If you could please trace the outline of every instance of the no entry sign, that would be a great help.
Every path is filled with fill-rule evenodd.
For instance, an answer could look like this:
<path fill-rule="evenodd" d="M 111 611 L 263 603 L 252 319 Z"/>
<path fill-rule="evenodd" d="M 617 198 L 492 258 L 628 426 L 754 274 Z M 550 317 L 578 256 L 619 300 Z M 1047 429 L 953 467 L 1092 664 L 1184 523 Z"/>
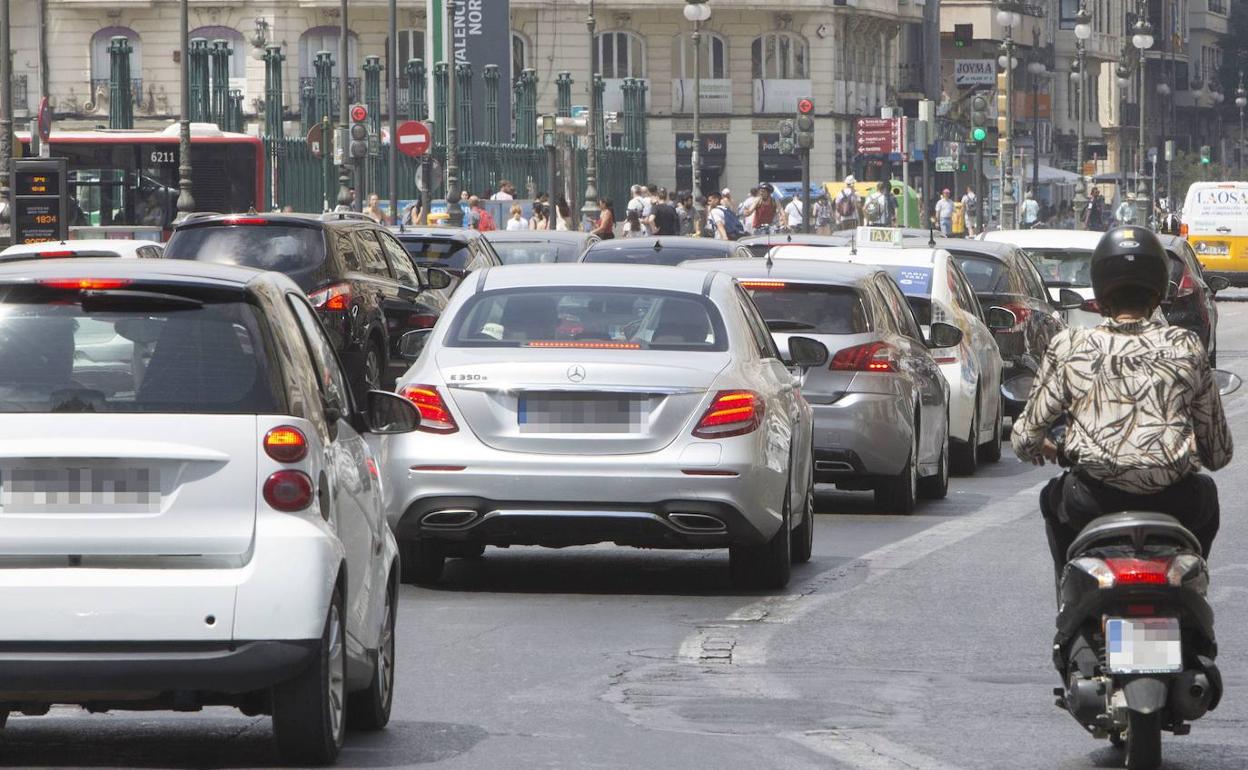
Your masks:
<path fill-rule="evenodd" d="M 428 152 L 432 143 L 430 131 L 423 122 L 410 120 L 402 123 L 397 127 L 396 134 L 397 147 L 400 152 L 412 157 L 420 157 Z"/>

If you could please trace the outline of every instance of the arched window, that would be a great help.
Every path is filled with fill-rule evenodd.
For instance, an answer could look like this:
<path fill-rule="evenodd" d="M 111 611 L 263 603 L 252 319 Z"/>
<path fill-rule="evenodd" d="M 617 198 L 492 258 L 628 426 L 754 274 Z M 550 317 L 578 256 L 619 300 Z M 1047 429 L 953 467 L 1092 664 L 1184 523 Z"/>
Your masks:
<path fill-rule="evenodd" d="M 805 79 L 809 77 L 807 63 L 807 49 L 805 41 L 792 33 L 784 32 L 768 32 L 754 39 L 751 52 L 752 60 L 752 78 L 757 79 Z"/>
<path fill-rule="evenodd" d="M 335 76 L 342 70 L 342 64 L 339 60 L 339 28 L 334 26 L 322 26 L 311 28 L 304 32 L 299 38 L 299 73 L 301 78 L 311 78 L 315 76 L 314 60 L 318 51 L 329 51 L 333 55 Z M 359 72 L 358 45 L 357 35 L 353 32 L 349 32 L 348 41 L 348 55 L 347 70 L 353 73 Z"/>
<path fill-rule="evenodd" d="M 716 33 L 702 31 L 700 44 L 702 61 L 701 74 L 703 78 L 716 79 L 726 79 L 730 77 L 729 72 L 726 41 Z M 676 37 L 673 59 L 674 65 L 674 76 L 679 79 L 694 79 L 697 73 L 694 66 L 695 46 L 689 35 L 682 33 Z"/>
<path fill-rule="evenodd" d="M 246 75 L 246 61 L 251 48 L 250 44 L 245 41 L 241 32 L 230 27 L 218 26 L 203 26 L 190 31 L 188 39 L 203 38 L 207 40 L 210 45 L 216 40 L 221 39 L 226 41 L 231 47 L 229 74 L 230 79 L 243 79 Z"/>
<path fill-rule="evenodd" d="M 525 69 L 533 66 L 530 54 L 530 46 L 527 37 L 521 33 L 513 30 L 511 34 L 511 76 L 513 80 L 519 77 L 520 73 Z"/>
<path fill-rule="evenodd" d="M 118 36 L 127 37 L 133 50 L 130 56 L 130 68 L 132 80 L 137 84 L 141 82 L 141 43 L 138 33 L 129 28 L 114 26 L 102 28 L 92 35 L 90 42 L 90 70 L 93 89 L 100 85 L 108 86 L 111 64 L 108 48 L 112 38 Z M 137 99 L 142 88 L 132 87 Z"/>
<path fill-rule="evenodd" d="M 594 52 L 596 71 L 603 79 L 646 78 L 645 47 L 641 37 L 631 32 L 619 31 L 598 34 L 596 39 Z"/>

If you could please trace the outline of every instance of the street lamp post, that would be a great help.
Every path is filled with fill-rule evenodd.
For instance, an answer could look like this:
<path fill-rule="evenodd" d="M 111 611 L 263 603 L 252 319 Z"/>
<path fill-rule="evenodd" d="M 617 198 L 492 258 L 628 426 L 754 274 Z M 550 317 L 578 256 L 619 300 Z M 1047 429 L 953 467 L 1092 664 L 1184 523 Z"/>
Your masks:
<path fill-rule="evenodd" d="M 996 19 L 999 25 L 1005 28 L 1006 32 L 1002 45 L 1003 54 L 997 59 L 1006 76 L 1005 147 L 1004 157 L 1000 159 L 1002 174 L 1000 214 L 1000 225 L 1004 230 L 1016 227 L 1016 201 L 1013 190 L 1013 71 L 1017 61 L 1013 54 L 1014 50 L 1013 32 L 1015 27 L 1022 24 L 1021 13 L 1008 9 L 1003 2 L 996 15 Z"/>
<path fill-rule="evenodd" d="M 1127 192 L 1128 158 L 1129 158 L 1125 120 L 1125 107 L 1128 96 L 1128 90 L 1132 81 L 1131 70 L 1127 64 L 1129 53 L 1129 45 L 1124 45 L 1121 60 L 1116 69 L 1117 83 L 1119 87 L 1119 97 L 1120 115 L 1118 131 L 1119 139 L 1118 143 L 1119 155 L 1118 169 L 1121 176 L 1120 190 L 1125 197 Z"/>
<path fill-rule="evenodd" d="M 455 45 L 448 46 L 449 60 L 447 81 L 445 118 L 446 122 L 446 190 L 448 225 L 456 227 L 462 226 L 464 213 L 460 201 L 458 155 L 458 117 L 459 107 L 457 99 L 458 64 L 455 53 Z M 453 31 L 456 11 L 456 0 L 446 0 L 445 7 L 447 16 L 444 29 Z"/>
<path fill-rule="evenodd" d="M 179 194 L 176 202 L 177 218 L 182 219 L 194 211 L 195 205 L 191 189 L 192 185 L 191 175 L 190 108 L 189 89 L 190 85 L 189 68 L 189 19 L 188 0 L 180 0 L 180 68 L 181 90 L 180 96 L 178 184 Z"/>
<path fill-rule="evenodd" d="M 590 76 L 588 80 L 589 98 L 589 107 L 587 115 L 587 139 L 585 192 L 581 213 L 587 230 L 590 223 L 598 214 L 597 166 L 596 145 L 596 128 L 598 120 L 596 98 L 597 57 L 596 44 L 596 21 L 594 13 L 594 0 L 589 0 L 586 23 L 590 49 Z"/>
<path fill-rule="evenodd" d="M 1028 70 L 1032 77 L 1032 127 L 1033 149 L 1032 187 L 1033 193 L 1037 191 L 1039 186 L 1039 155 L 1040 151 L 1039 120 L 1039 95 L 1042 79 L 1047 73 L 1047 68 L 1043 61 L 1036 60 L 1028 63 Z M 1039 34 L 1037 30 L 1036 36 L 1036 49 L 1038 53 L 1038 40 Z"/>
<path fill-rule="evenodd" d="M 338 50 L 340 86 L 339 91 L 339 120 L 346 126 L 349 120 L 350 105 L 348 91 L 348 75 L 350 71 L 348 56 L 349 51 L 348 40 L 348 0 L 340 0 L 340 24 Z M 339 188 L 337 196 L 338 209 L 346 210 L 351 208 L 353 204 L 350 190 L 351 178 L 351 164 L 347 131 L 339 130 L 334 142 L 336 153 L 341 153 L 342 161 L 339 165 Z"/>
<path fill-rule="evenodd" d="M 1137 224 L 1146 226 L 1151 205 L 1147 191 L 1145 177 L 1146 137 L 1145 132 L 1146 76 L 1146 52 L 1154 43 L 1151 26 L 1146 20 L 1142 12 L 1134 28 L 1132 43 L 1139 52 L 1139 124 L 1137 154 L 1137 173 L 1136 198 Z"/>
<path fill-rule="evenodd" d="M 1156 153 L 1152 161 L 1153 190 L 1152 195 L 1154 201 L 1158 202 L 1157 185 L 1156 179 L 1158 172 L 1157 165 L 1159 159 L 1164 160 L 1164 149 L 1167 145 L 1167 117 L 1168 107 L 1164 107 L 1160 110 L 1161 120 L 1161 132 Z M 1168 83 L 1163 81 L 1157 85 L 1157 92 L 1159 97 L 1168 106 L 1171 89 Z M 1166 207 L 1168 211 L 1168 203 L 1170 194 L 1168 183 L 1165 188 L 1166 192 Z M 1169 171 L 1169 162 L 1166 166 L 1167 174 Z M 1157 224 L 1159 228 L 1161 224 L 1159 220 Z"/>
<path fill-rule="evenodd" d="M 1077 133 L 1076 169 L 1079 176 L 1079 180 L 1074 199 L 1074 206 L 1076 213 L 1076 227 L 1082 227 L 1083 211 L 1087 204 L 1087 189 L 1084 165 L 1086 110 L 1086 42 L 1092 35 L 1092 16 L 1085 6 L 1079 9 L 1074 30 L 1076 38 L 1076 50 L 1077 54 L 1076 69 L 1071 76 L 1077 83 L 1078 105 L 1076 116 L 1078 122 Z"/>
<path fill-rule="evenodd" d="M 1238 108 L 1239 116 L 1238 178 L 1242 181 L 1244 177 L 1245 129 L 1245 108 L 1248 104 L 1248 91 L 1245 87 L 1244 72 L 1240 69 L 1235 102 Z"/>
<path fill-rule="evenodd" d="M 704 0 L 686 0 L 684 11 L 685 18 L 694 24 L 692 39 L 694 46 L 694 59 L 695 87 L 693 113 L 693 146 L 691 152 L 692 187 L 694 191 L 695 220 L 698 224 L 699 230 L 702 215 L 701 154 L 701 112 L 700 107 L 702 62 L 700 24 L 711 17 L 711 6 Z"/>

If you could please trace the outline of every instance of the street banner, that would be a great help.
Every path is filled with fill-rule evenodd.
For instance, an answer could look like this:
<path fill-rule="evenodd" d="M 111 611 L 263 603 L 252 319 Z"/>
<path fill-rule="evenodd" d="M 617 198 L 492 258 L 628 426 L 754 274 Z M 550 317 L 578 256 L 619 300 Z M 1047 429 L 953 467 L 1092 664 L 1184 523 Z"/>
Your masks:
<path fill-rule="evenodd" d="M 512 83 L 519 74 L 511 71 L 511 33 L 509 0 L 455 0 L 453 17 L 446 19 L 446 3 L 439 0 L 426 0 L 426 18 L 432 20 L 432 33 L 428 37 L 429 56 L 427 62 L 430 75 L 429 93 L 434 94 L 432 77 L 433 67 L 437 62 L 449 61 L 452 52 L 456 63 L 471 63 L 473 71 L 473 119 L 472 136 L 477 142 L 485 138 L 485 88 L 482 76 L 486 65 L 497 64 L 500 75 L 498 101 L 498 135 L 503 142 L 512 139 L 512 116 L 511 109 Z M 460 126 L 460 137 L 464 136 L 465 127 Z"/>

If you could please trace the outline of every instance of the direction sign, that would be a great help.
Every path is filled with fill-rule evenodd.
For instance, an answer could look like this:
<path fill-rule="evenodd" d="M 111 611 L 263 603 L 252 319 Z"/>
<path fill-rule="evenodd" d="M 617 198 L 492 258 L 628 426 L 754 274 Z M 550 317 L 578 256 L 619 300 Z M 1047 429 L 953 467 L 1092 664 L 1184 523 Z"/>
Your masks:
<path fill-rule="evenodd" d="M 323 132 L 322 128 L 322 124 L 318 123 L 311 127 L 306 138 L 308 148 L 311 154 L 317 159 L 322 159 L 328 154 L 332 154 L 333 148 L 333 137 L 332 132 Z"/>
<path fill-rule="evenodd" d="M 956 162 L 954 158 L 949 156 L 939 156 L 934 159 L 935 171 L 938 173 L 945 173 L 954 172 L 956 168 Z"/>
<path fill-rule="evenodd" d="M 856 125 L 856 149 L 858 154 L 877 155 L 885 155 L 906 151 L 904 131 L 905 127 L 905 118 L 858 118 Z"/>
<path fill-rule="evenodd" d="M 430 150 L 432 143 L 430 131 L 426 125 L 419 121 L 409 120 L 400 124 L 396 129 L 397 145 L 400 152 L 412 157 L 420 157 Z"/>

